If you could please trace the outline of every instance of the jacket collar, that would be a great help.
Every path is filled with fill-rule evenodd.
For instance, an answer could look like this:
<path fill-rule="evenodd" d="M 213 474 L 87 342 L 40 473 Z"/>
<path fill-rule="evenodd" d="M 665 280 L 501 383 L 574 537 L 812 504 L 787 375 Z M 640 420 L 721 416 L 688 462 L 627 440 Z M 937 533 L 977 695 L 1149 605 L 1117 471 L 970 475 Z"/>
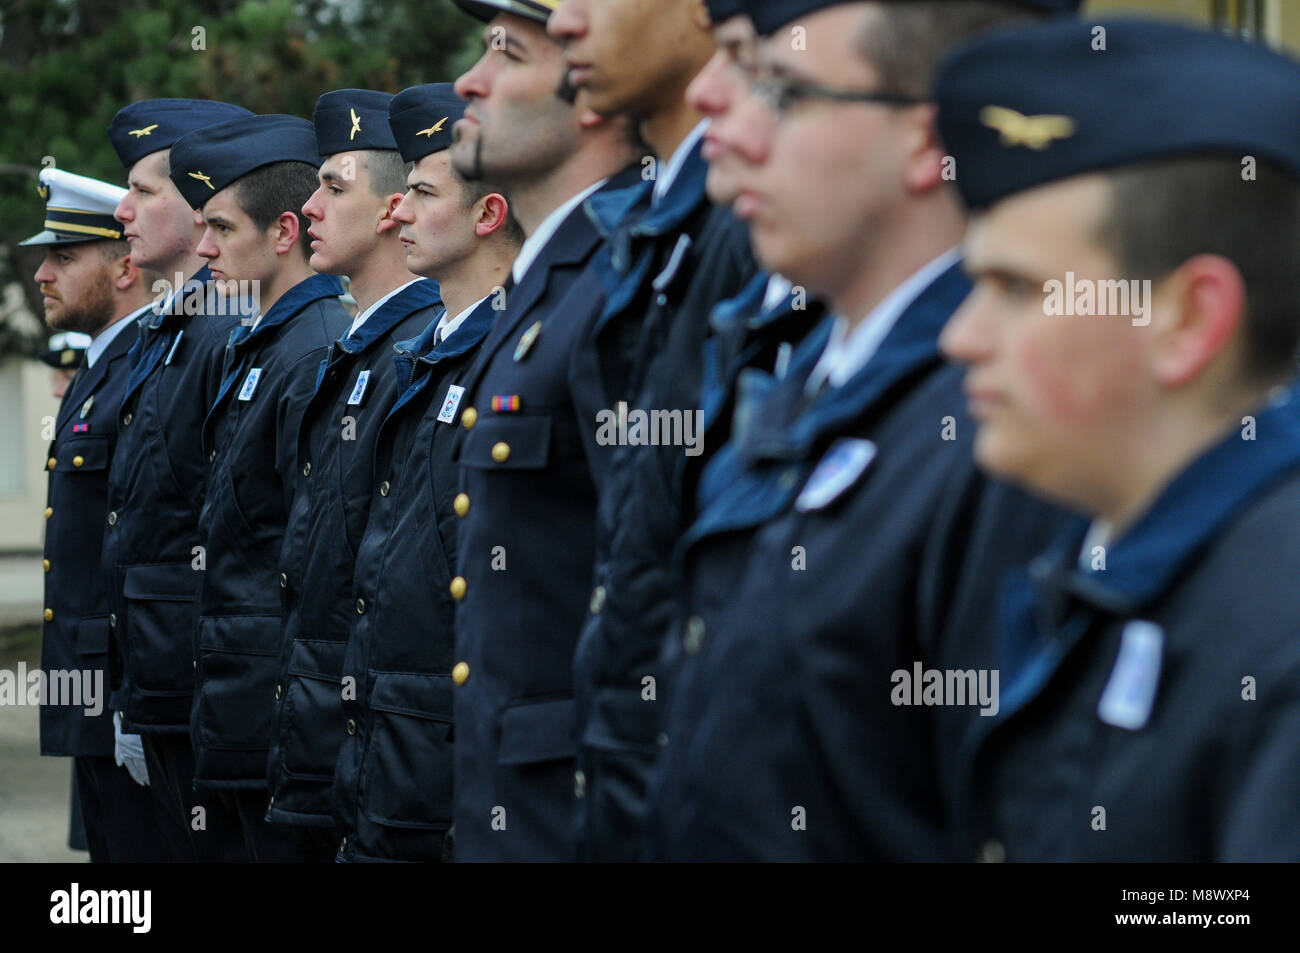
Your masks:
<path fill-rule="evenodd" d="M 396 343 L 394 359 L 398 381 L 406 383 L 388 414 L 389 418 L 422 390 L 432 378 L 432 370 L 439 362 L 459 357 L 478 347 L 488 335 L 499 312 L 493 308 L 493 296 L 489 295 L 465 319 L 452 335 L 434 346 L 433 341 L 438 321 L 434 321 L 417 337 Z"/>
<path fill-rule="evenodd" d="M 292 287 L 282 295 L 262 317 L 255 328 L 241 324 L 231 331 L 230 342 L 236 351 L 249 348 L 254 341 L 260 341 L 274 329 L 287 322 L 312 303 L 319 300 L 338 297 L 345 293 L 340 279 L 335 275 L 314 274 Z"/>
<path fill-rule="evenodd" d="M 86 356 L 82 355 L 83 367 L 68 389 L 57 416 L 57 427 L 61 427 L 73 409 L 79 409 L 87 398 L 93 394 L 112 370 L 112 365 L 129 353 L 134 343 L 132 329 L 128 327 L 119 332 L 97 359 L 93 366 L 84 365 Z"/>
<path fill-rule="evenodd" d="M 790 371 L 773 393 L 765 414 L 754 419 L 742 452 L 747 459 L 797 459 L 805 456 L 824 435 L 841 430 L 849 423 L 860 418 L 913 377 L 941 360 L 938 345 L 940 331 L 970 291 L 971 283 L 957 262 L 941 273 L 907 306 L 870 360 L 843 387 L 826 389 L 809 406 L 804 395 L 804 384 L 820 358 L 822 350 L 802 345 L 794 356 Z M 828 332 L 817 337 L 823 345 L 829 332 L 830 318 L 818 328 Z"/>
<path fill-rule="evenodd" d="M 159 330 L 171 317 L 184 317 L 183 300 L 194 294 L 204 294 L 211 277 L 210 267 L 205 263 L 198 271 L 184 282 L 180 288 L 175 289 L 166 301 L 160 302 L 148 315 L 142 326 L 150 331 Z"/>
<path fill-rule="evenodd" d="M 1041 599 L 1053 605 L 1060 602 L 1065 592 L 1104 611 L 1132 615 L 1167 592 L 1190 563 L 1235 516 L 1280 479 L 1300 468 L 1300 384 L 1291 384 L 1257 410 L 1255 417 L 1255 440 L 1245 440 L 1236 427 L 1172 479 L 1147 510 L 1124 534 L 1106 546 L 1106 570 L 1097 572 L 1077 563 L 1084 533 L 1075 530 L 1032 564 L 1029 570 Z"/>
<path fill-rule="evenodd" d="M 331 359 L 339 352 L 353 355 L 366 351 L 390 332 L 396 326 L 417 311 L 437 305 L 441 301 L 438 283 L 428 279 L 421 279 L 409 284 L 391 297 L 372 313 L 355 333 L 345 335 L 333 343 Z"/>
<path fill-rule="evenodd" d="M 644 239 L 653 239 L 678 232 L 685 221 L 695 210 L 708 201 L 705 189 L 707 166 L 701 155 L 702 143 L 697 142 L 688 154 L 676 178 L 659 203 L 652 203 L 654 180 L 639 183 L 631 187 L 594 194 L 585 205 L 598 234 L 609 243 L 610 263 L 617 274 L 626 274 L 632 267 L 636 257 L 632 247 Z"/>

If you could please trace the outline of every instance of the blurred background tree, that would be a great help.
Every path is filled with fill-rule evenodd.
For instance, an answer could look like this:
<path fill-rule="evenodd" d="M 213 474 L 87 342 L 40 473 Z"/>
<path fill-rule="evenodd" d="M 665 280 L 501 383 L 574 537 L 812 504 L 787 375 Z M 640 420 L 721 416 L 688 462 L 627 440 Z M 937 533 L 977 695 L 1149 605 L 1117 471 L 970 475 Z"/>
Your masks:
<path fill-rule="evenodd" d="M 0 0 L 0 83 L 6 104 L 0 130 L 0 354 L 37 351 L 48 332 L 40 318 L 40 299 L 31 278 L 42 254 L 16 243 L 39 229 L 44 214 L 34 178 L 45 164 L 125 185 L 125 174 L 108 141 L 105 130 L 116 111 L 128 102 L 163 96 L 222 99 L 261 113 L 287 113 L 310 118 L 318 95 L 332 89 L 356 87 L 395 91 L 419 83 L 452 80 L 477 58 L 481 26 L 446 0 L 243 0 Z"/>

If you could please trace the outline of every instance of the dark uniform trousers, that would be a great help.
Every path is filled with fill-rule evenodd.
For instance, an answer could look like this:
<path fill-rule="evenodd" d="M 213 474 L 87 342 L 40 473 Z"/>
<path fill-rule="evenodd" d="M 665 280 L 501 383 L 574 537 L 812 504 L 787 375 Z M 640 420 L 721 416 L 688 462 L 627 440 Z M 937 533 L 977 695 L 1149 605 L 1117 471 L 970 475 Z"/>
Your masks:
<path fill-rule="evenodd" d="M 451 457 L 459 425 L 457 391 L 498 314 L 493 294 L 477 307 L 449 337 L 434 345 L 435 321 L 416 339 L 399 343 L 394 361 L 399 395 L 381 424 L 375 441 L 370 512 L 357 551 L 355 578 L 349 591 L 366 605 L 365 613 L 354 613 L 342 671 L 357 691 L 343 702 L 344 732 L 334 775 L 334 817 L 340 835 L 339 861 L 438 861 L 444 857 L 452 815 L 455 607 L 449 588 L 456 561 L 457 513 L 468 511 L 469 497 L 459 494 L 459 472 Z"/>
<path fill-rule="evenodd" d="M 1300 571 L 1300 395 L 1292 388 L 1279 402 L 1261 407 L 1177 475 L 1119 539 L 1083 551 L 1085 533 L 1077 528 L 1005 582 L 995 659 L 1003 678 L 998 715 L 974 721 L 959 755 L 953 794 L 964 856 L 986 860 L 1176 862 L 1300 860 L 1300 588 L 1294 583 Z M 949 650 L 950 665 L 990 664 L 981 654 Z"/>
<path fill-rule="evenodd" d="M 117 411 L 130 369 L 128 354 L 136 328 L 130 325 L 120 329 L 93 366 L 83 365 L 68 388 L 54 422 L 54 438 L 48 449 L 49 485 L 46 510 L 45 603 L 40 666 L 48 681 L 40 712 L 40 753 L 73 757 L 87 843 L 92 862 L 159 861 L 169 858 L 148 792 L 115 763 L 113 717 L 108 691 L 109 605 L 100 558 L 106 519 L 107 474 L 117 440 Z"/>
<path fill-rule="evenodd" d="M 249 305 L 236 299 L 226 300 L 212 288 L 206 265 L 145 317 L 131 352 L 131 369 L 117 416 L 118 446 L 108 478 L 109 521 L 104 536 L 103 561 L 108 580 L 113 641 L 114 701 L 130 730 L 140 732 L 150 777 L 150 790 L 173 861 L 216 861 L 232 859 L 222 848 L 238 839 L 211 834 L 218 821 L 204 798 L 193 791 L 193 754 L 187 730 L 193 690 L 194 600 L 205 562 L 198 540 L 198 520 L 209 466 L 201 444 L 203 421 L 219 390 L 226 340 Z M 196 840 L 191 835 L 195 823 L 206 823 L 210 835 Z"/>
<path fill-rule="evenodd" d="M 678 619 L 664 652 L 668 691 L 662 694 L 661 753 L 650 792 L 650 856 L 670 860 L 925 860 L 952 857 L 951 838 L 935 771 L 934 731 L 927 710 L 893 703 L 894 674 L 931 661 L 942 620 L 930 618 L 928 594 L 953 588 L 965 567 L 944 560 L 952 530 L 936 520 L 951 497 L 977 498 L 986 486 L 970 458 L 974 426 L 966 415 L 959 368 L 945 365 L 937 349 L 938 333 L 971 287 L 956 264 L 937 277 L 906 307 L 872 358 L 847 383 L 808 396 L 804 387 L 830 336 L 827 321 L 800 344 L 783 379 L 750 376 L 737 401 L 732 439 L 711 461 L 699 485 L 699 515 L 678 546 L 675 564 L 682 577 Z M 1047 507 L 1024 509 L 987 544 L 1016 556 L 1040 546 Z"/>
<path fill-rule="evenodd" d="M 512 291 L 465 382 L 458 418 L 464 430 L 456 451 L 468 504 L 458 535 L 458 569 L 451 594 L 461 599 L 456 618 L 457 660 L 464 665 L 455 703 L 455 859 L 460 860 L 565 860 L 570 859 L 575 738 L 572 687 L 572 650 L 587 609 L 593 560 L 596 488 L 603 478 L 609 448 L 596 445 L 597 414 L 604 401 L 600 386 L 577 355 L 577 344 L 604 304 L 597 276 L 585 270 L 601 240 L 582 207 L 567 216 Z M 631 168 L 608 180 L 601 189 L 621 189 L 639 180 Z"/>
<path fill-rule="evenodd" d="M 354 559 L 374 490 L 372 475 L 375 435 L 396 395 L 396 374 L 392 357 L 394 345 L 425 330 L 442 312 L 437 282 L 421 279 L 402 289 L 372 313 L 356 332 L 333 343 L 318 372 L 316 387 L 296 431 L 298 468 L 291 472 L 293 504 L 286 527 L 279 574 L 283 617 L 268 768 L 268 787 L 273 802 L 267 821 L 324 829 L 335 843 L 330 798 L 338 746 L 350 727 L 342 712 L 344 694 L 355 694 L 342 685 L 342 665 L 351 619 L 374 609 L 372 604 L 352 594 Z"/>
<path fill-rule="evenodd" d="M 599 497 L 594 578 L 588 617 L 575 652 L 575 692 L 579 743 L 575 781 L 578 857 L 591 860 L 635 860 L 644 838 L 645 789 L 656 750 L 658 655 L 669 628 L 673 593 L 668 567 L 674 545 L 687 524 L 690 505 L 683 495 L 688 469 L 697 470 L 708 456 L 703 441 L 703 362 L 712 306 L 740 291 L 755 271 L 746 230 L 726 209 L 711 207 L 704 191 L 707 167 L 696 145 L 661 200 L 651 205 L 651 182 L 641 187 L 637 203 L 628 211 L 622 194 L 594 196 L 590 210 L 607 242 L 596 258 L 607 303 L 585 347 L 596 361 L 611 412 L 621 403 L 633 411 L 666 413 L 680 428 L 652 434 L 656 444 L 619 446 L 613 450 L 610 479 Z"/>
<path fill-rule="evenodd" d="M 288 475 L 298 467 L 296 449 L 297 425 L 315 384 L 320 359 L 351 322 L 339 299 L 342 283 L 333 276 L 313 275 L 284 293 L 254 327 L 236 327 L 228 344 L 223 382 L 203 427 L 203 441 L 211 466 L 198 527 L 207 562 L 198 593 L 194 699 L 190 727 L 195 760 L 194 783 L 198 789 L 223 792 L 209 813 L 240 825 L 250 860 L 325 860 L 332 854 L 333 838 L 266 823 L 266 771 L 281 625 L 279 561 L 293 486 Z M 193 836 L 214 836 L 211 829 Z"/>

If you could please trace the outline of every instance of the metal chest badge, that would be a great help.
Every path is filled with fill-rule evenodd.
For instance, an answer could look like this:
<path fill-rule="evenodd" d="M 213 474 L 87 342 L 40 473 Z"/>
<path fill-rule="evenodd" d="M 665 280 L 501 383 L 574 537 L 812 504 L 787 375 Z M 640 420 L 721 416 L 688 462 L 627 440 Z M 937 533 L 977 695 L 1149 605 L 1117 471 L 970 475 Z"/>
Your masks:
<path fill-rule="evenodd" d="M 543 323 L 539 320 L 529 327 L 521 337 L 514 352 L 513 359 L 516 363 L 522 361 L 530 351 L 536 342 L 540 334 Z"/>
<path fill-rule="evenodd" d="M 79 416 L 84 421 L 89 415 L 93 407 L 95 396 L 92 394 L 82 405 Z"/>

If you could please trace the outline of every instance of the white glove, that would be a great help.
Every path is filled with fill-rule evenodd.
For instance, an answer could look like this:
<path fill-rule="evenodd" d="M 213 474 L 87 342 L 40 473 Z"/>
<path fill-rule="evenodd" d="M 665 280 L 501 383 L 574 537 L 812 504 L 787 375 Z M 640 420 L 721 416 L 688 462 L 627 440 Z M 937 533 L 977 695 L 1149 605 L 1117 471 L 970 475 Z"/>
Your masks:
<path fill-rule="evenodd" d="M 150 784 L 142 744 L 141 737 L 137 734 L 123 733 L 121 726 L 122 712 L 114 712 L 115 761 L 118 766 L 124 766 L 134 781 L 138 784 L 145 786 Z"/>

